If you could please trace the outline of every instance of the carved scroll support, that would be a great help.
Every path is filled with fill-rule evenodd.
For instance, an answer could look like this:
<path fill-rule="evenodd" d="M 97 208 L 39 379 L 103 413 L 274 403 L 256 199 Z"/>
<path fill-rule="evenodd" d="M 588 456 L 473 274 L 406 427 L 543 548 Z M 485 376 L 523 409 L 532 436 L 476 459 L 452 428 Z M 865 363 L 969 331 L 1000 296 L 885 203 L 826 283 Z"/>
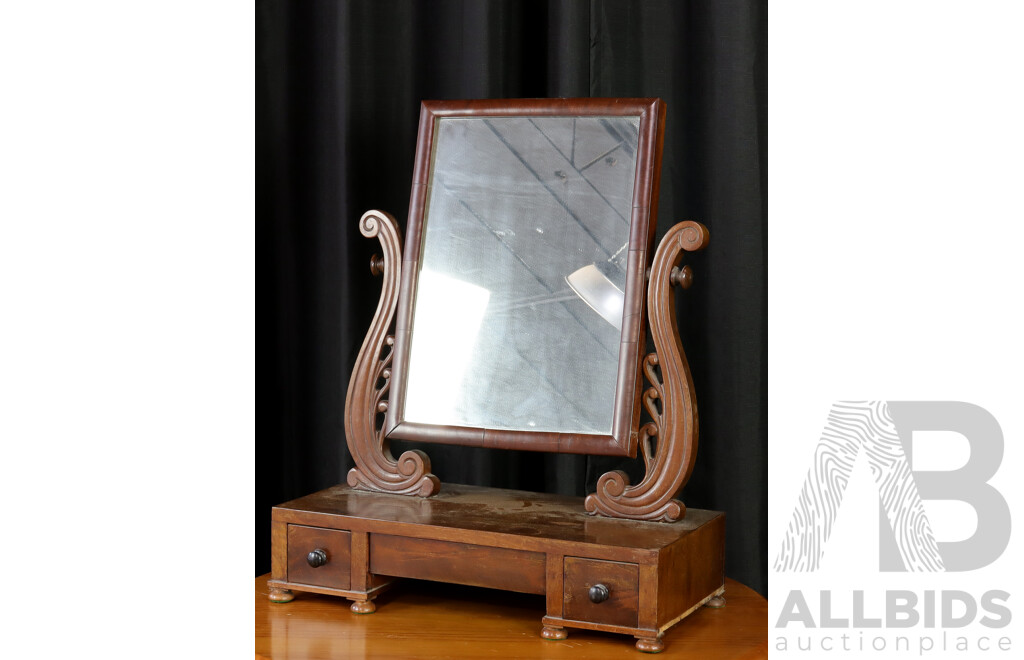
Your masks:
<path fill-rule="evenodd" d="M 612 517 L 645 520 L 676 521 L 685 515 L 685 505 L 675 498 L 691 476 L 697 449 L 698 417 L 693 383 L 676 324 L 674 285 L 688 288 L 692 281 L 692 271 L 688 266 L 678 267 L 684 252 L 701 250 L 707 245 L 709 234 L 705 226 L 693 221 L 684 221 L 671 228 L 661 242 L 652 262 L 648 287 L 648 319 L 656 351 L 645 358 L 643 368 L 650 387 L 644 392 L 643 402 L 653 421 L 640 428 L 640 446 L 645 463 L 646 475 L 638 484 L 630 485 L 627 474 L 618 470 L 606 473 L 598 480 L 596 492 L 586 498 L 585 507 L 588 512 Z"/>
<path fill-rule="evenodd" d="M 367 211 L 359 221 L 360 233 L 369 238 L 378 237 L 383 250 L 383 256 L 375 256 L 371 261 L 371 273 L 384 275 L 380 300 L 371 326 L 358 355 L 349 384 L 345 407 L 345 429 L 348 446 L 356 466 L 348 472 L 347 481 L 351 487 L 365 490 L 410 495 L 429 496 L 438 492 L 440 485 L 438 478 L 431 473 L 430 461 L 426 454 L 418 450 L 404 452 L 397 460 L 391 454 L 382 422 L 378 421 L 387 410 L 394 342 L 394 338 L 389 334 L 397 307 L 401 276 L 401 236 L 395 219 L 389 214 L 379 211 Z"/>

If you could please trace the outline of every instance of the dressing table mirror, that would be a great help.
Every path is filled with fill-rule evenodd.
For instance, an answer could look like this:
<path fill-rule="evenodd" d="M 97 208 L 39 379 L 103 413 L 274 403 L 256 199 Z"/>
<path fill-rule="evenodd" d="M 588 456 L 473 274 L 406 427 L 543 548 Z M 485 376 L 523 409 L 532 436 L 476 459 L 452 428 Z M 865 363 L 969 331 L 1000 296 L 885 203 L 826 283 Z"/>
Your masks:
<path fill-rule="evenodd" d="M 632 634 L 640 651 L 660 652 L 664 632 L 703 604 L 723 606 L 724 514 L 686 508 L 676 497 L 692 472 L 697 442 L 696 396 L 676 326 L 674 287 L 689 288 L 693 275 L 682 256 L 707 245 L 708 231 L 690 220 L 673 226 L 653 251 L 665 105 L 659 99 L 537 99 L 426 102 L 422 105 L 405 246 L 394 217 L 378 210 L 365 213 L 358 224 L 363 235 L 379 240 L 383 252 L 371 261 L 371 272 L 384 276 L 380 303 L 353 370 L 345 404 L 346 440 L 355 465 L 344 484 L 275 507 L 273 512 L 271 601 L 289 602 L 297 590 L 349 597 L 353 613 L 373 613 L 375 597 L 402 576 L 546 595 L 541 636 L 564 640 L 570 627 Z M 580 498 L 439 483 L 423 450 L 391 454 L 391 440 L 551 452 L 638 457 L 647 473 L 634 485 L 621 470 L 602 475 L 593 494 Z M 648 328 L 655 348 L 646 349 Z"/>

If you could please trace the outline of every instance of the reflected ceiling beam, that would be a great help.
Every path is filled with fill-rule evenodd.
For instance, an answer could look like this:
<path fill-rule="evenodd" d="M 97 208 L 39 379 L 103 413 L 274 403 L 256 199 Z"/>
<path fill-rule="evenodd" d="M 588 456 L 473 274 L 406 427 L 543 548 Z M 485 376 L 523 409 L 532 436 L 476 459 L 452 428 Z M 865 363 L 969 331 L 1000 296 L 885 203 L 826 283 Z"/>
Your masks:
<path fill-rule="evenodd" d="M 571 157 L 567 157 L 541 128 L 530 117 L 529 121 L 558 153 L 569 162 L 569 166 L 582 178 L 617 216 L 628 226 L 630 221 L 623 216 L 595 185 L 590 180 L 583 172 L 587 168 L 617 149 L 624 146 L 624 142 L 622 140 L 608 151 L 601 155 L 582 168 L 578 168 L 575 163 L 575 117 L 573 120 L 573 130 L 572 153 Z"/>
<path fill-rule="evenodd" d="M 495 127 L 490 120 L 485 119 L 484 123 L 498 138 L 502 143 L 536 179 L 576 222 L 581 228 L 607 256 L 611 254 L 594 233 L 582 221 L 568 205 L 525 159 L 506 139 Z M 564 155 L 556 151 L 564 159 Z"/>
<path fill-rule="evenodd" d="M 460 197 L 451 189 L 442 183 L 442 188 L 446 194 L 450 195 L 498 241 L 523 267 L 551 296 L 562 292 L 552 288 L 522 258 L 507 241 L 495 231 L 485 219 L 473 210 L 467 202 Z M 567 299 L 559 302 L 565 310 L 604 351 L 613 358 L 618 358 L 618 345 L 613 352 L 589 327 L 568 304 Z"/>

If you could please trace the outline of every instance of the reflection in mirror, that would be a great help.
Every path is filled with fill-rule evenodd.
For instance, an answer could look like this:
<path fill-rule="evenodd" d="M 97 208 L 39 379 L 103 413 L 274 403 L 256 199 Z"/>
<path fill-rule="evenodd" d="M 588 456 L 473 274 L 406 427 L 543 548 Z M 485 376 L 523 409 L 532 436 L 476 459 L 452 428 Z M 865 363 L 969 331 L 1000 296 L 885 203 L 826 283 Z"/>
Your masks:
<path fill-rule="evenodd" d="M 639 116 L 608 117 L 443 117 L 437 120 L 414 302 L 403 420 L 410 422 L 498 429 L 603 434 L 611 433 L 618 365 L 639 126 Z"/>

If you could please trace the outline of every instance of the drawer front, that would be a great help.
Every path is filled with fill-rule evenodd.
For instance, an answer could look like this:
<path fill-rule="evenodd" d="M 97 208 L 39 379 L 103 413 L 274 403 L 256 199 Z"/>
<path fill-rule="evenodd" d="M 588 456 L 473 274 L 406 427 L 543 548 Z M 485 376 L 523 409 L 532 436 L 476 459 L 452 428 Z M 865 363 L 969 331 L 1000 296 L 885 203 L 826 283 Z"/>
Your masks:
<path fill-rule="evenodd" d="M 545 594 L 545 555 L 541 553 L 436 540 L 412 538 L 378 534 L 370 534 L 370 573 L 396 577 L 404 577 L 493 588 L 524 593 Z"/>
<path fill-rule="evenodd" d="M 563 596 L 563 616 L 567 619 L 630 627 L 636 627 L 638 620 L 639 588 L 639 566 L 634 564 L 569 557 L 564 558 Z M 607 590 L 607 599 L 602 602 L 593 602 L 590 593 L 591 588 L 602 584 Z"/>
<path fill-rule="evenodd" d="M 350 589 L 350 582 L 351 533 L 343 531 L 295 525 L 288 525 L 288 582 L 341 589 Z M 322 551 L 322 565 L 315 567 L 309 562 L 309 554 L 317 550 Z"/>

